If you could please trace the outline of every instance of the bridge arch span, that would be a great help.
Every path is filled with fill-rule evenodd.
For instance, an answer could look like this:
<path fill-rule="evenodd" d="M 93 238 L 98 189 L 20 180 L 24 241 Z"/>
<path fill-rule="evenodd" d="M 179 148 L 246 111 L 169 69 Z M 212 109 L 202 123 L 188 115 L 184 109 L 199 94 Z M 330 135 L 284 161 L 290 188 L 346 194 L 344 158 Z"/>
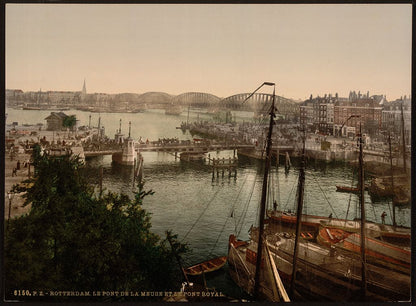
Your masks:
<path fill-rule="evenodd" d="M 251 111 L 260 114 L 267 114 L 270 109 L 273 97 L 273 94 L 260 93 L 256 93 L 246 101 L 245 100 L 249 97 L 251 93 L 242 93 L 230 96 L 220 101 L 219 104 L 220 108 L 235 110 Z M 275 95 L 275 104 L 279 112 L 287 114 L 288 113 L 298 114 L 298 105 L 293 100 L 285 98 L 281 96 Z"/>
<path fill-rule="evenodd" d="M 220 98 L 214 95 L 208 93 L 196 92 L 189 92 L 178 95 L 172 98 L 172 103 L 184 106 L 198 107 L 203 108 L 209 108 L 214 107 L 217 105 L 220 100 Z"/>

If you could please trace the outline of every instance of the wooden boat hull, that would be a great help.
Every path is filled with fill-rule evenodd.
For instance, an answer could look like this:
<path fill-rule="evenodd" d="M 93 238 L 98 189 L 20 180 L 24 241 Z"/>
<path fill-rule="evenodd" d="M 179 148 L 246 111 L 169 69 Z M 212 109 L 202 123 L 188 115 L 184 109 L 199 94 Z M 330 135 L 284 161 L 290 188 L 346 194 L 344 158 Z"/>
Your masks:
<path fill-rule="evenodd" d="M 366 250 L 366 254 L 369 260 L 377 261 L 377 263 L 389 266 L 396 265 L 401 266 L 403 271 L 410 273 L 411 255 L 410 251 L 382 241 L 366 237 L 365 242 Z M 356 233 L 349 233 L 340 229 L 335 229 L 326 227 L 322 227 L 317 238 L 318 243 L 328 246 L 334 246 L 338 248 L 360 254 L 361 250 L 360 246 L 361 242 L 360 234 Z"/>
<path fill-rule="evenodd" d="M 299 246 L 297 275 L 295 285 L 296 290 L 305 301 L 318 301 L 325 302 L 336 301 L 340 302 L 351 301 L 363 301 L 361 294 L 361 259 L 354 254 L 343 254 L 334 249 L 329 249 L 312 242 L 301 241 Z M 367 264 L 368 273 L 366 301 L 393 301 L 408 300 L 410 296 L 410 275 L 371 264 Z M 246 243 L 234 244 L 235 239 L 230 238 L 228 262 L 230 267 L 230 275 L 235 282 L 248 293 L 252 293 L 257 243 L 252 240 Z M 282 233 L 277 234 L 270 234 L 266 236 L 266 243 L 269 248 L 280 276 L 287 290 L 291 284 L 294 238 L 288 238 Z M 248 256 L 246 250 L 250 250 Z"/>
<path fill-rule="evenodd" d="M 184 271 L 187 275 L 194 276 L 200 275 L 204 273 L 207 273 L 216 271 L 222 268 L 225 264 L 227 260 L 227 256 L 223 256 L 205 261 L 184 269 Z"/>
<path fill-rule="evenodd" d="M 411 236 L 410 228 L 404 227 L 394 227 L 390 225 L 376 223 L 370 222 L 366 222 L 366 233 L 369 237 L 385 239 L 390 243 L 406 246 L 410 246 Z M 302 217 L 302 227 L 308 227 L 318 232 L 321 226 L 327 226 L 333 228 L 339 228 L 351 233 L 360 231 L 360 220 L 349 220 L 336 218 L 332 218 L 312 215 L 304 215 Z M 294 227 L 296 224 L 296 215 L 294 214 L 278 211 L 269 210 L 267 213 L 270 222 L 281 224 L 290 227 Z"/>

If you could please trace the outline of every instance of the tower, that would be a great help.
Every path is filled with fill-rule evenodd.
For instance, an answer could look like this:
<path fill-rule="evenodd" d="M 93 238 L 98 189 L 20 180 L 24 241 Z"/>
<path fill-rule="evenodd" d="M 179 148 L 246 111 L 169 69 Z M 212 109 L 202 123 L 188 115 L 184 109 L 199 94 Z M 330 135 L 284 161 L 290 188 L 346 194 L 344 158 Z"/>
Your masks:
<path fill-rule="evenodd" d="M 86 96 L 85 95 L 87 94 L 86 89 L 86 82 L 84 77 L 84 81 L 82 91 L 82 95 Z"/>

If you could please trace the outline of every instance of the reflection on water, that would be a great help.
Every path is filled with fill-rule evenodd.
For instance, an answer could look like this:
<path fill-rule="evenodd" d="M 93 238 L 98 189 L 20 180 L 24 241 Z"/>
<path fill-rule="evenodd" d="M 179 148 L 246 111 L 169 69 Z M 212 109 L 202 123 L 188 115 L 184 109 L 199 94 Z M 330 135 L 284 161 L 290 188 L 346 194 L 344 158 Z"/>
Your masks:
<path fill-rule="evenodd" d="M 192 251 L 184 260 L 185 265 L 190 265 L 210 258 L 227 254 L 229 234 L 239 232 L 239 239 L 247 239 L 249 228 L 257 223 L 263 176 L 261 161 L 240 158 L 236 178 L 226 176 L 212 180 L 212 169 L 204 163 L 184 162 L 167 153 L 153 153 L 145 152 L 144 157 L 144 176 L 146 181 L 145 188 L 155 191 L 154 195 L 146 197 L 144 201 L 144 208 L 152 213 L 152 230 L 162 236 L 166 230 L 171 229 L 179 235 L 179 239 L 190 244 Z M 359 216 L 358 197 L 353 194 L 335 192 L 335 185 L 350 185 L 356 175 L 348 165 L 325 165 L 308 165 L 306 173 L 305 200 L 304 213 L 328 216 L 334 210 L 336 217 L 345 218 L 348 210 L 348 218 L 352 219 Z M 274 165 L 270 181 L 275 187 L 272 195 L 282 209 L 295 209 L 297 180 L 296 162 L 287 175 L 281 167 L 278 171 Z M 105 167 L 104 184 L 108 189 L 133 195 L 132 174 L 131 168 L 112 165 L 110 160 L 103 158 L 100 163 Z M 388 210 L 388 202 L 383 202 L 373 205 L 367 192 L 365 198 L 368 220 L 380 222 L 381 213 Z M 221 274 L 214 277 L 216 287 L 233 295 L 236 289 L 227 276 Z M 398 210 L 396 214 L 398 224 L 410 225 L 410 208 Z"/>
<path fill-rule="evenodd" d="M 165 232 L 170 229 L 179 235 L 179 239 L 188 243 L 193 251 L 184 258 L 185 265 L 190 265 L 213 257 L 227 254 L 229 234 L 238 232 L 240 239 L 247 239 L 249 228 L 257 223 L 263 176 L 262 162 L 246 158 L 240 157 L 236 178 L 227 176 L 212 179 L 212 168 L 204 162 L 186 162 L 175 159 L 174 155 L 167 153 L 143 152 L 144 166 L 145 189 L 155 191 L 154 195 L 144 198 L 144 208 L 152 214 L 152 230 L 163 237 Z M 357 183 L 356 174 L 351 167 L 345 164 L 329 164 L 312 161 L 307 162 L 304 213 L 326 216 L 333 212 L 335 217 L 345 218 L 348 210 L 348 218 L 357 217 L 358 197 L 352 194 L 336 192 L 336 185 L 350 186 Z M 181 139 L 191 139 L 190 134 L 184 134 L 176 128 L 182 121 L 186 121 L 186 114 L 178 117 L 165 115 L 160 111 L 135 114 L 101 114 L 102 121 L 106 128 L 106 134 L 112 137 L 112 131 L 118 130 L 118 118 L 123 117 L 123 124 L 132 121 L 132 136 L 136 139 L 140 136 L 151 139 L 162 137 L 177 137 Z M 112 191 L 125 193 L 132 197 L 135 189 L 132 182 L 133 168 L 112 164 L 111 156 L 87 158 L 88 174 L 93 184 L 99 184 L 99 167 L 103 166 L 103 187 Z M 295 204 L 298 170 L 298 161 L 294 158 L 291 170 L 286 175 L 283 168 L 277 169 L 273 160 L 270 182 L 275 187 L 269 195 L 278 202 L 279 208 L 294 210 Z M 235 296 L 242 292 L 232 282 L 227 273 L 223 271 L 216 274 L 208 281 L 208 285 L 217 287 L 220 291 Z M 381 222 L 380 216 L 383 211 L 389 212 L 386 223 L 391 223 L 391 211 L 386 200 L 373 204 L 366 192 L 365 199 L 368 220 Z M 14 117 L 19 116 L 20 121 L 32 123 L 41 122 L 49 112 L 40 114 L 33 111 L 24 111 L 8 110 L 8 121 L 19 121 Z M 398 209 L 396 214 L 397 224 L 410 226 L 410 207 Z M 89 113 L 70 110 L 69 115 L 75 112 L 82 125 L 87 125 Z M 223 152 L 209 152 L 212 158 L 233 156 L 233 150 Z"/>

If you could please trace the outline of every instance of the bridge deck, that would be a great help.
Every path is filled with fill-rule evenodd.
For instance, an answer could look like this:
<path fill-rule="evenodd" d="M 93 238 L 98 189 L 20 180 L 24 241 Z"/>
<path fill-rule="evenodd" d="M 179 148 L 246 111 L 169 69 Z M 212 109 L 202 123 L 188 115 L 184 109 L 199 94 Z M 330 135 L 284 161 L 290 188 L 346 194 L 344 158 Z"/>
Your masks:
<path fill-rule="evenodd" d="M 181 144 L 166 144 L 162 145 L 148 144 L 136 144 L 135 150 L 139 152 L 177 152 L 179 153 L 184 152 L 205 153 L 213 151 L 231 150 L 240 149 L 255 149 L 255 145 L 243 144 L 191 144 L 187 145 Z M 84 149 L 84 155 L 87 157 L 105 155 L 111 155 L 117 153 L 122 153 L 122 150 L 120 148 L 114 149 L 109 149 L 105 147 L 99 150 L 88 150 Z M 273 147 L 273 150 L 291 150 L 294 148 L 287 146 L 281 146 L 277 147 Z"/>

